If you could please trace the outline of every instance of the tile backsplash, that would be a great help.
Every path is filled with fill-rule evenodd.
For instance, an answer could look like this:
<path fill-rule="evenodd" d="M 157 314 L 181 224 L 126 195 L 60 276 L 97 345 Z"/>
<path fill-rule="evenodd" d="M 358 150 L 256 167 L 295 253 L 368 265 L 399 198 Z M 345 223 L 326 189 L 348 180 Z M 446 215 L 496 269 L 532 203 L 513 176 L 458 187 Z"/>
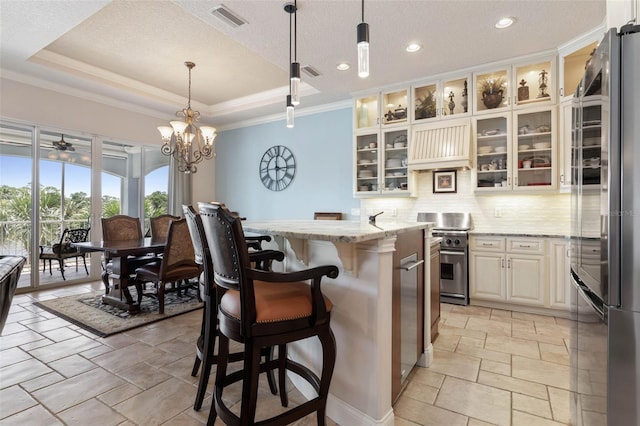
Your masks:
<path fill-rule="evenodd" d="M 485 232 L 510 232 L 535 233 L 557 235 L 570 235 L 570 194 L 554 192 L 546 193 L 522 193 L 514 191 L 483 193 L 475 193 L 471 184 L 471 170 L 457 170 L 457 192 L 437 194 L 432 193 L 432 171 L 422 172 L 417 175 L 417 198 L 374 198 L 361 200 L 361 217 L 364 221 L 369 213 L 386 212 L 378 219 L 415 221 L 418 212 L 471 212 L 474 230 Z"/>

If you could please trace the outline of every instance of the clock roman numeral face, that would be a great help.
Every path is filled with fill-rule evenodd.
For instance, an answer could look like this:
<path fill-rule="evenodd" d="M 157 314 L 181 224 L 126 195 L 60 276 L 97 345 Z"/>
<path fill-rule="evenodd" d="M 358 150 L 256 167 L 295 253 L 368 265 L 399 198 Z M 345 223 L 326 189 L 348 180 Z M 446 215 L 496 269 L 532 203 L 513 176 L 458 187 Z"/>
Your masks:
<path fill-rule="evenodd" d="M 273 191 L 281 191 L 288 187 L 295 175 L 295 159 L 292 152 L 286 147 L 281 145 L 277 145 L 268 149 L 262 157 L 259 167 L 259 173 L 261 181 L 266 188 Z"/>

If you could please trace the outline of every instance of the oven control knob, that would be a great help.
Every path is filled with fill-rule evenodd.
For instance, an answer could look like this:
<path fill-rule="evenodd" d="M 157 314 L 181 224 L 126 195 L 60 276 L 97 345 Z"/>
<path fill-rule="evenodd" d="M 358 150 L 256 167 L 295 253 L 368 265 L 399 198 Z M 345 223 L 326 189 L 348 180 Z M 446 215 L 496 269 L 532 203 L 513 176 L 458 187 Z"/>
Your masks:
<path fill-rule="evenodd" d="M 450 239 L 446 239 L 446 244 L 450 245 L 452 242 L 452 240 Z"/>
<path fill-rule="evenodd" d="M 461 243 L 459 239 L 456 239 L 454 242 L 455 245 L 460 245 L 460 243 Z"/>

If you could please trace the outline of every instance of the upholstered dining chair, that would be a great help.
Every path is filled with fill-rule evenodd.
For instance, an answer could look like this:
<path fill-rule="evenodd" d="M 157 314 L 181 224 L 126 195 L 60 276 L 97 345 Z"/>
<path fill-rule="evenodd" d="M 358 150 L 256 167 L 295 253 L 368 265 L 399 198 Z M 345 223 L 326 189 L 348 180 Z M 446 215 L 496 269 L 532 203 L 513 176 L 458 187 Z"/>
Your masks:
<path fill-rule="evenodd" d="M 132 240 L 136 241 L 143 238 L 141 223 L 139 218 L 126 215 L 117 215 L 110 217 L 101 219 L 103 241 L 127 241 Z M 146 255 L 144 256 L 129 256 L 127 260 L 128 270 L 133 272 L 138 267 L 150 262 L 157 261 L 157 257 Z M 102 280 L 105 286 L 106 294 L 110 292 L 109 276 L 113 270 L 111 258 L 106 252 L 104 256 L 105 260 L 102 275 Z M 142 288 L 140 284 L 134 280 L 130 281 L 136 288 L 138 295 L 137 300 L 139 304 L 142 297 Z"/>
<path fill-rule="evenodd" d="M 210 376 L 212 365 L 217 363 L 217 357 L 214 353 L 217 334 L 217 315 L 215 289 L 213 282 L 213 266 L 207 241 L 204 232 L 200 215 L 191 205 L 183 205 L 183 211 L 188 225 L 194 248 L 195 262 L 203 266 L 203 271 L 200 277 L 200 293 L 204 304 L 201 334 L 196 343 L 196 356 L 191 375 L 195 377 L 202 361 L 203 366 L 195 401 L 194 408 L 197 412 L 201 408 Z M 250 254 L 251 258 L 261 266 L 271 265 L 272 260 L 283 261 L 284 253 L 274 250 L 259 250 Z M 268 381 L 271 392 L 275 395 L 278 391 L 273 371 L 268 373 Z M 263 348 L 262 354 L 267 361 L 273 359 L 273 348 Z M 242 359 L 244 353 L 237 353 L 230 356 L 232 361 L 238 361 Z M 270 240 L 252 238 L 253 247 L 257 241 Z"/>
<path fill-rule="evenodd" d="M 254 425 L 258 391 L 258 377 L 260 372 L 278 368 L 290 370 L 309 383 L 317 391 L 317 396 L 272 418 L 259 420 L 261 424 L 288 424 L 316 411 L 319 426 L 325 424 L 326 405 L 329 387 L 335 364 L 336 350 L 335 339 L 330 327 L 331 302 L 321 291 L 321 277 L 337 278 L 339 269 L 334 265 L 321 266 L 297 272 L 281 273 L 252 269 L 242 227 L 238 217 L 231 214 L 223 204 L 205 203 L 200 202 L 198 206 L 214 266 L 214 278 L 218 308 L 218 359 L 212 407 L 207 424 L 212 425 L 218 415 L 225 424 Z M 287 358 L 286 344 L 316 336 L 322 345 L 322 371 L 319 377 L 306 366 Z M 245 357 L 242 370 L 227 373 L 230 339 L 244 344 Z M 224 392 L 226 387 L 242 380 L 242 397 L 239 417 L 226 406 Z M 278 359 L 260 365 L 260 348 L 278 345 Z"/>
<path fill-rule="evenodd" d="M 178 291 L 181 290 L 180 284 L 194 278 L 199 278 L 201 271 L 201 266 L 195 262 L 194 246 L 190 237 L 189 230 L 186 219 L 179 219 L 170 222 L 165 246 L 161 260 L 156 262 L 148 263 L 136 269 L 136 281 L 145 282 L 153 282 L 156 289 L 156 296 L 158 301 L 160 314 L 164 314 L 164 304 L 165 286 L 169 283 L 178 283 Z M 145 293 L 145 295 L 153 295 L 151 294 Z"/>
<path fill-rule="evenodd" d="M 180 217 L 168 214 L 164 214 L 157 216 L 150 218 L 150 225 L 151 237 L 161 239 L 166 239 L 168 232 L 169 224 L 171 221 L 180 219 Z"/>

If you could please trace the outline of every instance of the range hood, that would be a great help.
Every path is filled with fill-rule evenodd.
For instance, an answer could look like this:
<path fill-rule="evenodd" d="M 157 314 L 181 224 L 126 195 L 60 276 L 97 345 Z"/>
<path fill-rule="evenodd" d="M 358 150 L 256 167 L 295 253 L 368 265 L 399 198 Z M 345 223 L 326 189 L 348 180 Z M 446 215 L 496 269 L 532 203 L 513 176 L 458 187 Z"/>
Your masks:
<path fill-rule="evenodd" d="M 413 126 L 411 140 L 409 146 L 408 168 L 413 171 L 449 168 L 472 168 L 471 133 L 471 118 L 455 120 L 446 120 L 438 122 Z"/>

